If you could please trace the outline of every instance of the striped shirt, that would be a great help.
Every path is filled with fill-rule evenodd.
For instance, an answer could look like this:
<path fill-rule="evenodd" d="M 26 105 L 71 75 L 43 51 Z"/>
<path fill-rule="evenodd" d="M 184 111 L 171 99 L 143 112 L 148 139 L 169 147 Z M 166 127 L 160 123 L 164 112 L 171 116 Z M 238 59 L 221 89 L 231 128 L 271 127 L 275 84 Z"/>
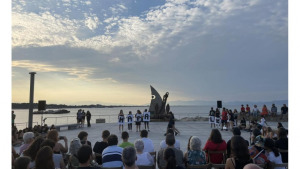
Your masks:
<path fill-rule="evenodd" d="M 105 167 L 118 167 L 123 166 L 122 159 L 122 154 L 123 148 L 116 146 L 118 145 L 112 145 L 114 146 L 109 146 L 103 150 L 102 155 L 102 166 Z"/>

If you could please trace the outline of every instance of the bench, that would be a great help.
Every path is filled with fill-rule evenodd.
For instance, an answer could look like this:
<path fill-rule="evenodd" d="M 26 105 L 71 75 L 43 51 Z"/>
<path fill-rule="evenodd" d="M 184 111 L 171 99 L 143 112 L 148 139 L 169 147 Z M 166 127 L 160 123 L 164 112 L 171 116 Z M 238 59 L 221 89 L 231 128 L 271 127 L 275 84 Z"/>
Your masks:
<path fill-rule="evenodd" d="M 55 127 L 57 131 L 61 131 L 61 128 L 66 128 L 67 130 L 76 129 L 79 127 L 79 124 L 68 124 L 64 125 L 60 125 L 56 126 Z"/>

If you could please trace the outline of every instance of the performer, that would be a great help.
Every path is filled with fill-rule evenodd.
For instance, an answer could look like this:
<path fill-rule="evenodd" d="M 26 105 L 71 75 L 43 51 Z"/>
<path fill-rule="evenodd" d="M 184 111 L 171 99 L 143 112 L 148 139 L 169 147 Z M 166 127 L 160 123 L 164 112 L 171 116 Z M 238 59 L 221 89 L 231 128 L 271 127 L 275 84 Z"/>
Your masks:
<path fill-rule="evenodd" d="M 149 128 L 150 116 L 150 112 L 146 111 L 148 110 L 146 108 L 145 111 L 143 113 L 143 120 L 145 128 L 146 131 L 148 126 L 148 131 L 150 131 Z"/>
<path fill-rule="evenodd" d="M 82 113 L 81 117 L 82 115 L 82 126 L 83 128 L 85 123 L 85 119 L 86 113 L 84 111 L 83 109 L 81 115 Z"/>
<path fill-rule="evenodd" d="M 215 123 L 218 129 L 219 127 L 220 129 L 220 121 L 221 123 L 220 116 L 220 112 L 218 108 L 216 108 L 215 117 Z"/>
<path fill-rule="evenodd" d="M 211 124 L 211 129 L 214 124 L 214 129 L 215 127 L 215 110 L 214 112 L 213 107 L 211 107 L 211 109 L 209 113 L 209 124 Z"/>
<path fill-rule="evenodd" d="M 79 109 L 77 113 L 77 124 L 80 126 L 78 127 L 82 127 L 82 116 L 81 109 Z"/>
<path fill-rule="evenodd" d="M 136 122 L 136 132 L 141 131 L 140 128 L 141 123 L 142 119 L 142 115 L 140 110 L 137 110 L 137 113 L 135 114 Z"/>
<path fill-rule="evenodd" d="M 86 114 L 87 119 L 87 123 L 88 127 L 91 127 L 90 121 L 91 119 L 91 114 L 89 110 L 88 110 Z"/>
<path fill-rule="evenodd" d="M 129 114 L 127 116 L 128 130 L 130 131 L 131 130 L 132 132 L 132 126 L 133 118 L 134 118 L 131 111 L 129 111 Z"/>
<path fill-rule="evenodd" d="M 120 110 L 120 112 L 118 116 L 119 130 L 120 131 L 121 131 L 121 127 L 123 132 L 124 117 L 123 110 Z"/>
<path fill-rule="evenodd" d="M 179 131 L 175 126 L 175 119 L 174 115 L 170 110 L 169 115 L 169 122 L 167 128 L 168 131 L 169 128 L 173 129 L 173 131 L 175 132 L 175 136 L 176 135 L 180 133 Z M 166 130 L 165 136 L 167 133 L 167 132 Z"/>
<path fill-rule="evenodd" d="M 227 116 L 227 112 L 225 108 L 223 108 L 222 114 L 222 118 L 221 123 L 222 121 L 222 126 L 221 130 L 223 130 L 224 125 L 225 126 L 225 130 L 228 131 L 227 124 L 228 117 Z"/>

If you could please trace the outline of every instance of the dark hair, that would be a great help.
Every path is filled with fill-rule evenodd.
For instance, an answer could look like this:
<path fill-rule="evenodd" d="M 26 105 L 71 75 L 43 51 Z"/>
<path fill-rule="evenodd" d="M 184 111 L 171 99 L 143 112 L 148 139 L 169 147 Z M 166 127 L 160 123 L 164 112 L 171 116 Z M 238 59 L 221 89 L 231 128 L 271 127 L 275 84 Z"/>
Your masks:
<path fill-rule="evenodd" d="M 128 139 L 129 137 L 129 135 L 127 131 L 123 131 L 121 137 L 123 139 Z"/>
<path fill-rule="evenodd" d="M 88 133 L 84 131 L 82 131 L 78 134 L 78 138 L 81 140 L 83 140 L 83 138 L 88 136 Z"/>
<path fill-rule="evenodd" d="M 252 132 L 255 137 L 259 136 L 260 134 L 261 136 L 261 133 L 259 129 L 257 128 L 255 128 L 255 130 L 254 128 Z"/>
<path fill-rule="evenodd" d="M 282 128 L 283 126 L 281 122 L 278 122 L 277 128 Z"/>
<path fill-rule="evenodd" d="M 45 146 L 48 146 L 52 148 L 53 149 L 55 145 L 55 142 L 53 140 L 47 139 L 43 141 L 40 146 L 41 148 Z"/>
<path fill-rule="evenodd" d="M 190 141 L 193 136 L 190 136 L 189 140 L 188 141 L 187 147 L 187 151 L 191 150 L 190 147 Z"/>
<path fill-rule="evenodd" d="M 285 128 L 279 128 L 278 131 L 278 136 L 279 140 L 281 138 L 287 138 L 287 132 Z"/>
<path fill-rule="evenodd" d="M 211 133 L 209 137 L 209 140 L 213 142 L 214 143 L 222 143 L 223 141 L 221 134 L 218 129 L 212 129 Z"/>
<path fill-rule="evenodd" d="M 30 157 L 24 156 L 22 157 L 18 157 L 14 162 L 14 169 L 22 169 L 27 168 L 27 167 L 31 160 Z"/>
<path fill-rule="evenodd" d="M 173 149 L 171 148 L 166 148 L 164 151 L 163 155 L 164 159 L 167 163 L 165 169 L 175 169 L 176 167 L 176 162 L 175 153 Z"/>
<path fill-rule="evenodd" d="M 136 151 L 133 147 L 129 146 L 129 147 L 124 148 L 122 154 L 122 160 L 125 165 L 129 167 L 133 166 L 135 164 L 136 158 Z"/>
<path fill-rule="evenodd" d="M 247 143 L 246 142 L 243 137 L 239 136 L 240 135 L 236 135 L 231 138 L 231 156 L 237 159 L 243 164 L 248 162 L 250 158 L 250 156 Z"/>
<path fill-rule="evenodd" d="M 37 153 L 37 155 L 35 159 L 35 169 L 54 169 L 55 167 L 53 160 L 53 152 L 51 148 L 52 147 L 47 146 L 45 146 L 41 148 Z"/>
<path fill-rule="evenodd" d="M 79 163 L 83 164 L 84 163 L 88 162 L 88 159 L 89 161 L 91 154 L 92 156 L 92 148 L 88 145 L 82 145 L 79 149 L 77 153 L 77 156 Z"/>
<path fill-rule="evenodd" d="M 237 127 L 235 127 L 232 129 L 233 135 L 241 135 L 241 132 L 239 128 Z"/>
<path fill-rule="evenodd" d="M 144 138 L 142 137 L 147 137 L 148 135 L 148 134 L 147 130 L 142 130 L 140 134 L 141 137 Z"/>
<path fill-rule="evenodd" d="M 110 133 L 108 130 L 104 130 L 102 133 L 102 138 L 105 139 L 109 137 Z"/>
<path fill-rule="evenodd" d="M 275 146 L 275 144 L 273 140 L 269 138 L 266 138 L 265 141 L 264 145 L 265 149 L 271 149 L 271 152 L 272 150 L 277 158 L 279 155 L 280 155 L 278 150 Z"/>
<path fill-rule="evenodd" d="M 174 135 L 174 130 L 172 128 L 168 128 L 167 133 L 168 134 L 169 133 Z"/>
<path fill-rule="evenodd" d="M 32 143 L 28 148 L 28 149 L 23 152 L 24 156 L 29 156 L 32 160 L 33 161 L 35 160 L 37 153 L 40 148 L 41 143 L 45 140 L 44 139 L 42 136 L 40 136 L 36 138 L 35 139 Z"/>
<path fill-rule="evenodd" d="M 166 135 L 166 137 L 165 141 L 167 145 L 171 146 L 175 144 L 175 136 L 174 135 L 169 133 L 169 134 Z"/>
<path fill-rule="evenodd" d="M 118 143 L 118 137 L 115 135 L 113 134 L 109 136 L 108 139 L 108 145 L 110 146 L 119 144 Z"/>

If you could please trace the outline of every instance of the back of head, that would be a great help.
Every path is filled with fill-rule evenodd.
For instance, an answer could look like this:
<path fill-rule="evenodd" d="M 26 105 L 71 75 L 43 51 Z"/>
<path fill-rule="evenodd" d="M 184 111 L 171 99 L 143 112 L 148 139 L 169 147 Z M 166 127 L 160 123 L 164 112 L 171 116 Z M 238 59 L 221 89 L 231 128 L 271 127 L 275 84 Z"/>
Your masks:
<path fill-rule="evenodd" d="M 14 169 L 22 169 L 27 168 L 27 167 L 29 164 L 31 160 L 30 157 L 24 156 L 22 157 L 18 157 L 14 162 Z"/>
<path fill-rule="evenodd" d="M 92 150 L 90 146 L 88 145 L 82 145 L 79 149 L 77 153 L 77 156 L 79 163 L 83 164 L 88 162 L 92 154 Z"/>
<path fill-rule="evenodd" d="M 33 160 L 35 160 L 35 158 L 39 149 L 40 149 L 41 144 L 44 140 L 43 137 L 40 136 L 36 138 L 35 139 L 32 144 L 28 147 L 29 148 L 22 153 L 26 156 L 28 156 Z"/>
<path fill-rule="evenodd" d="M 223 142 L 221 134 L 218 129 L 212 129 L 209 139 L 211 141 L 214 143 L 218 143 L 216 144 L 221 143 Z"/>
<path fill-rule="evenodd" d="M 261 133 L 259 129 L 257 128 L 255 128 L 252 132 L 255 137 L 259 136 L 260 134 L 261 136 Z"/>
<path fill-rule="evenodd" d="M 134 165 L 136 160 L 136 152 L 134 148 L 129 146 L 129 147 L 124 148 L 122 154 L 122 160 L 125 166 L 126 166 L 130 167 Z"/>
<path fill-rule="evenodd" d="M 102 137 L 103 139 L 107 139 L 109 137 L 110 133 L 108 130 L 104 130 L 102 133 Z"/>
<path fill-rule="evenodd" d="M 241 162 L 245 162 L 249 160 L 250 158 L 250 156 L 247 143 L 246 142 L 243 137 L 239 136 L 240 135 L 236 135 L 231 138 L 231 156 L 234 157 L 238 158 Z"/>
<path fill-rule="evenodd" d="M 175 169 L 176 167 L 176 158 L 174 150 L 171 148 L 166 148 L 164 151 L 163 155 L 164 159 L 165 160 L 167 161 L 167 165 L 166 165 L 165 169 Z"/>
<path fill-rule="evenodd" d="M 51 169 L 55 168 L 53 160 L 53 153 L 52 148 L 48 146 L 45 146 L 41 148 L 37 153 L 37 155 L 35 161 L 35 168 L 38 169 Z"/>
<path fill-rule="evenodd" d="M 277 158 L 279 156 L 279 152 L 277 148 L 275 147 L 275 143 L 272 139 L 268 138 L 265 139 L 264 148 L 266 149 L 270 149 L 275 155 Z"/>
<path fill-rule="evenodd" d="M 81 140 L 82 140 L 89 135 L 88 134 L 88 133 L 84 131 L 82 131 L 78 134 L 78 138 Z"/>
<path fill-rule="evenodd" d="M 145 139 L 148 135 L 148 131 L 146 130 L 142 130 L 140 134 L 140 135 L 143 139 L 145 136 Z"/>
<path fill-rule="evenodd" d="M 168 146 L 173 146 L 174 145 L 176 140 L 175 141 L 175 136 L 174 135 L 169 133 L 169 134 L 166 135 L 166 137 L 165 141 Z"/>
<path fill-rule="evenodd" d="M 250 164 L 245 165 L 243 169 L 262 169 L 262 168 L 255 164 L 250 163 Z"/>
<path fill-rule="evenodd" d="M 241 132 L 239 128 L 237 127 L 235 127 L 232 129 L 233 135 L 241 135 Z"/>
<path fill-rule="evenodd" d="M 172 128 L 168 128 L 167 133 L 173 134 L 174 136 L 174 130 Z"/>
<path fill-rule="evenodd" d="M 121 136 L 123 140 L 124 139 L 128 139 L 129 137 L 129 135 L 127 131 L 123 131 Z"/>
<path fill-rule="evenodd" d="M 55 142 L 59 141 L 58 140 L 58 134 L 57 130 L 53 129 L 54 130 L 50 130 L 47 135 L 47 139 L 50 139 L 54 141 Z"/>
<path fill-rule="evenodd" d="M 115 135 L 113 134 L 109 136 L 108 139 L 108 145 L 111 146 L 119 144 L 118 143 L 118 137 Z"/>
<path fill-rule="evenodd" d="M 142 139 L 139 139 L 135 141 L 134 144 L 134 145 L 136 149 L 136 151 L 141 152 L 143 152 L 144 148 L 144 141 L 143 143 Z"/>
<path fill-rule="evenodd" d="M 55 142 L 53 140 L 47 139 L 43 141 L 40 146 L 41 148 L 45 146 L 48 146 L 52 148 L 53 149 L 55 145 Z"/>
<path fill-rule="evenodd" d="M 200 138 L 196 136 L 192 136 L 192 138 L 190 140 L 190 149 L 193 151 L 200 151 L 201 149 L 201 142 Z"/>
<path fill-rule="evenodd" d="M 285 128 L 279 128 L 278 131 L 278 135 L 279 139 L 283 138 L 287 138 L 287 132 Z"/>
<path fill-rule="evenodd" d="M 25 144 L 29 144 L 32 140 L 33 142 L 34 137 L 34 133 L 32 132 L 26 132 L 25 134 L 24 132 L 23 139 L 25 143 Z"/>
<path fill-rule="evenodd" d="M 79 150 L 82 145 L 79 138 L 75 138 L 71 141 L 69 151 L 72 155 L 77 155 L 78 150 Z"/>

